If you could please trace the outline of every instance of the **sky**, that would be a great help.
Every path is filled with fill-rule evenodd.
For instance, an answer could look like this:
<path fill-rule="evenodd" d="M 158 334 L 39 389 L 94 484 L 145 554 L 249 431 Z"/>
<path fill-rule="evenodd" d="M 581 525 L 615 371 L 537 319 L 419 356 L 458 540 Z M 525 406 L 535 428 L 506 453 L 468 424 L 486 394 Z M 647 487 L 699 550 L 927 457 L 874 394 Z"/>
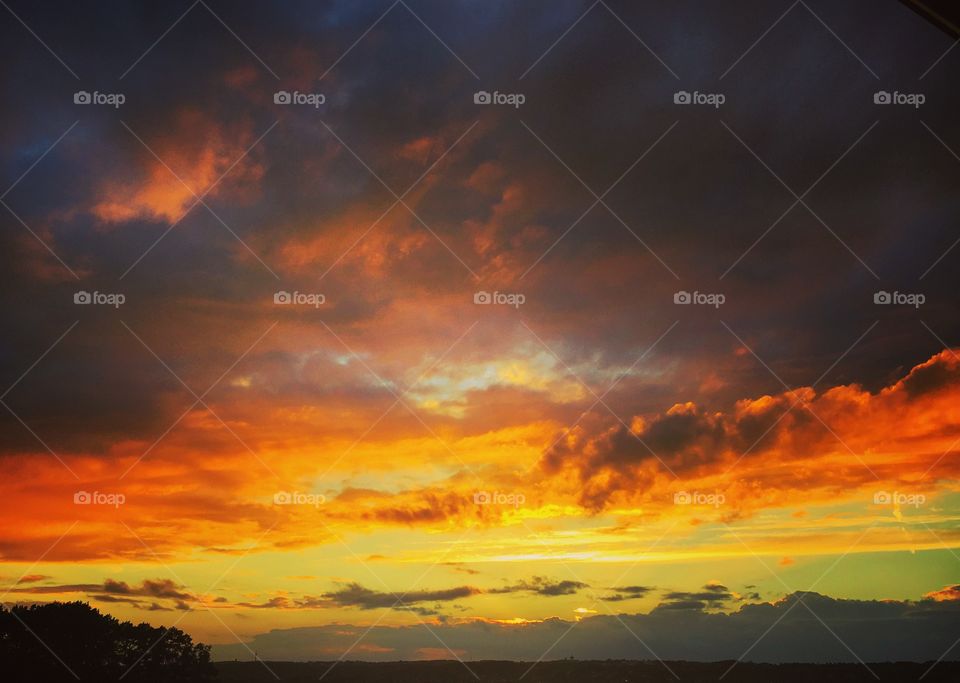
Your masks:
<path fill-rule="evenodd" d="M 806 661 L 955 660 L 960 626 L 960 350 L 957 308 L 960 55 L 953 39 L 896 1 L 697 3 L 433 1 L 308 2 L 30 3 L 11 0 L 2 9 L 0 367 L 0 569 L 4 604 L 82 599 L 117 617 L 182 628 L 222 659 L 551 659 L 560 657 Z"/>

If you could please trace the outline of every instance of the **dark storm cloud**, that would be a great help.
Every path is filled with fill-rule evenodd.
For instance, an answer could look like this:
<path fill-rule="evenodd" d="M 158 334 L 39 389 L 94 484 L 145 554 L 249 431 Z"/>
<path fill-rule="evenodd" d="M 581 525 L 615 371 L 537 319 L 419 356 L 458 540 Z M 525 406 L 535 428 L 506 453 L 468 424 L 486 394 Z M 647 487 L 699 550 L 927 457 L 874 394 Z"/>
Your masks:
<path fill-rule="evenodd" d="M 952 242 L 957 162 L 919 122 L 920 116 L 948 144 L 957 144 L 955 53 L 917 80 L 950 43 L 899 3 L 808 4 L 880 78 L 876 79 L 807 9 L 798 5 L 720 81 L 720 77 L 781 13 L 763 2 L 743 3 L 737 13 L 693 2 L 662 6 L 613 2 L 597 6 L 547 54 L 543 53 L 591 4 L 570 1 L 544 11 L 539 3 L 409 3 L 479 77 L 479 81 L 400 4 L 324 77 L 327 70 L 390 5 L 386 3 L 208 3 L 257 56 L 252 55 L 200 4 L 148 53 L 143 53 L 188 7 L 107 3 L 12 7 L 81 77 L 75 80 L 17 21 L 3 24 L 3 176 L 10 185 L 77 119 L 77 126 L 4 199 L 80 276 L 79 283 L 5 211 L 0 266 L 16 277 L 0 292 L 5 328 L 0 368 L 9 385 L 76 318 L 80 326 L 9 397 L 9 406 L 55 449 L 101 451 L 119 439 L 155 439 L 189 403 L 189 398 L 111 317 L 71 305 L 75 288 L 125 291 L 124 321 L 160 345 L 160 320 L 201 336 L 204 348 L 164 348 L 188 382 L 217 378 L 209 359 L 233 358 L 273 320 L 254 303 L 269 299 L 277 280 L 202 206 L 197 207 L 121 282 L 117 279 L 169 226 L 169 219 L 140 215 L 106 226 L 91 211 L 117 183 L 175 182 L 122 123 L 159 151 L 177 174 L 189 176 L 209 141 L 223 171 L 275 122 L 280 121 L 204 200 L 291 288 L 312 283 L 395 199 L 326 128 L 328 124 L 395 192 L 402 192 L 475 121 L 480 121 L 422 184 L 416 212 L 489 285 L 524 289 L 531 323 L 571 364 L 589 361 L 595 384 L 610 384 L 605 371 L 631 364 L 677 317 L 682 323 L 652 356 L 662 373 L 627 379 L 606 400 L 618 413 L 641 413 L 697 392 L 708 371 L 736 380 L 716 389 L 716 401 L 733 400 L 746 384 L 768 392 L 778 384 L 753 357 L 732 358 L 738 343 L 719 323 L 720 312 L 672 306 L 676 289 L 726 292 L 722 316 L 789 385 L 813 381 L 879 316 L 881 323 L 832 375 L 877 386 L 892 370 L 926 357 L 940 345 L 916 320 L 916 312 L 872 306 L 873 290 L 921 288 L 929 295 L 923 319 L 946 340 L 960 332 L 947 297 L 952 253 L 920 283 L 916 279 Z M 328 320 L 339 329 L 368 325 L 399 299 L 477 288 L 467 271 L 401 206 L 365 239 L 384 272 L 370 272 L 362 259 L 345 258 L 323 283 L 333 301 Z M 798 205 L 720 282 L 717 278 L 793 203 L 793 197 L 724 126 L 721 119 L 800 195 L 877 119 L 881 122 L 804 200 L 881 278 L 879 283 L 809 211 Z M 676 120 L 676 128 L 609 193 L 604 202 L 681 277 L 676 280 L 603 205 L 598 205 L 522 280 L 517 279 L 595 200 L 553 153 L 600 195 Z M 651 438 L 690 452 L 718 437 L 704 421 L 694 443 L 686 416 L 655 424 Z M 872 92 L 915 86 L 928 95 L 923 111 L 875 107 Z M 475 107 L 471 95 L 479 89 L 523 92 L 528 100 L 521 110 Z M 328 102 L 320 110 L 272 105 L 274 90 L 324 91 Z M 71 93 L 80 89 L 125 92 L 122 109 L 73 106 Z M 673 105 L 678 89 L 725 92 L 728 101 L 721 110 Z M 15 417 L 2 416 L 7 452 L 42 448 Z M 290 389 L 279 374 L 265 390 L 274 397 Z M 666 68 L 629 33 L 618 16 L 667 64 Z"/>

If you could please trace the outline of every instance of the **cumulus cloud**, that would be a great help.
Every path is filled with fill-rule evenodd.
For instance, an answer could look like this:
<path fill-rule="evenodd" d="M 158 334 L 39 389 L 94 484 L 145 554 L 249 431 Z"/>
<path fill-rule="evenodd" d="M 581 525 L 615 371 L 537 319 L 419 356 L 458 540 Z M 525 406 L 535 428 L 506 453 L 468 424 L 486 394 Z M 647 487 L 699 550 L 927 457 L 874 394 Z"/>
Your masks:
<path fill-rule="evenodd" d="M 611 418 L 582 420 L 559 436 L 541 458 L 541 466 L 548 474 L 574 473 L 580 482 L 580 503 L 595 510 L 646 492 L 673 475 L 694 481 L 723 474 L 736 465 L 741 481 L 751 477 L 761 481 L 769 494 L 811 489 L 830 481 L 834 466 L 799 480 L 771 476 L 784 462 L 814 461 L 819 457 L 836 456 L 843 460 L 844 476 L 858 483 L 873 482 L 879 477 L 869 465 L 869 460 L 883 473 L 898 480 L 919 479 L 931 468 L 927 453 L 949 443 L 958 430 L 956 397 L 960 392 L 960 361 L 953 350 L 945 350 L 911 369 L 905 376 L 873 393 L 856 384 L 834 386 L 821 392 L 807 386 L 778 394 L 738 400 L 728 411 L 706 411 L 692 402 L 678 403 L 661 413 L 635 416 L 629 427 Z M 905 455 L 894 471 L 876 455 L 899 447 Z M 728 495 L 726 502 L 750 510 L 751 497 Z M 947 475 L 955 465 L 938 461 L 933 464 L 940 476 Z M 714 483 L 727 487 L 731 483 L 718 476 Z"/>

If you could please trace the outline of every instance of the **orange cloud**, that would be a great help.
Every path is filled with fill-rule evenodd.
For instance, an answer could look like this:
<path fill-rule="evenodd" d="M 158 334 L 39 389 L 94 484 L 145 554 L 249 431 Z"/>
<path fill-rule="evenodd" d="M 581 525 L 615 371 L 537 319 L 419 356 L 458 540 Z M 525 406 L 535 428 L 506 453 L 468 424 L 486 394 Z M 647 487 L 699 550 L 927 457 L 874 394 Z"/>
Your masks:
<path fill-rule="evenodd" d="M 617 543 L 633 519 L 746 520 L 759 510 L 859 501 L 865 515 L 879 492 L 932 497 L 949 489 L 958 472 L 955 458 L 943 457 L 960 434 L 960 363 L 946 350 L 912 369 L 905 377 L 874 393 L 849 384 L 818 392 L 808 388 L 738 401 L 728 411 L 705 411 L 693 402 L 679 403 L 659 414 L 635 416 L 629 428 L 591 413 L 553 442 L 558 421 L 546 418 L 556 407 L 549 388 L 510 390 L 496 383 L 487 391 L 467 390 L 458 395 L 464 409 L 455 416 L 413 403 L 423 422 L 411 416 L 388 392 L 350 394 L 349 373 L 339 363 L 320 373 L 332 394 L 286 391 L 283 401 L 258 391 L 267 371 L 263 364 L 248 384 L 222 391 L 209 403 L 230 429 L 203 408 L 193 409 L 156 447 L 149 448 L 155 437 L 119 442 L 106 453 L 63 455 L 79 481 L 45 453 L 8 456 L 8 476 L 0 487 L 0 513 L 11 522 L 0 549 L 5 559 L 35 560 L 75 522 L 79 522 L 48 556 L 50 560 L 149 558 L 153 552 L 168 559 L 191 548 L 213 553 L 238 553 L 271 530 L 258 547 L 289 550 L 327 543 L 338 528 L 360 533 L 391 527 L 451 531 L 461 528 L 496 529 L 561 520 L 589 520 L 593 514 L 614 514 L 625 522 L 609 533 L 585 530 L 565 537 L 573 554 L 582 543 Z M 787 559 L 853 534 L 863 518 L 818 520 L 821 533 L 811 535 L 805 517 L 785 515 L 776 528 L 757 527 L 754 540 Z M 279 506 L 272 503 L 276 491 L 297 491 L 323 496 L 323 506 Z M 123 506 L 74 504 L 76 491 L 125 494 Z M 522 505 L 481 505 L 474 496 L 482 491 L 524 495 Z M 494 539 L 484 552 L 508 558 L 532 551 L 506 539 Z M 922 546 L 890 531 L 872 538 L 882 547 Z M 784 529 L 807 537 L 807 541 L 776 539 Z M 703 496 L 708 505 L 675 497 Z M 130 530 L 118 532 L 121 520 Z"/>
<path fill-rule="evenodd" d="M 930 599 L 938 602 L 955 601 L 960 600 L 960 584 L 948 586 L 936 591 L 934 591 L 927 593 L 923 596 L 926 599 Z"/>
<path fill-rule="evenodd" d="M 162 163 L 146 150 L 139 149 L 142 166 L 137 179 L 115 178 L 106 181 L 90 211 L 106 225 L 142 219 L 175 223 L 207 190 L 213 198 L 228 193 L 233 200 L 250 200 L 265 168 L 256 161 L 255 149 L 245 156 L 246 151 L 256 138 L 250 125 L 244 124 L 225 125 L 196 110 L 181 110 L 175 117 L 171 132 L 166 132 L 161 136 L 144 140 L 162 161 Z M 210 189 L 229 170 L 222 181 Z"/>
<path fill-rule="evenodd" d="M 738 401 L 728 412 L 708 412 L 691 402 L 675 405 L 663 413 L 637 420 L 631 430 L 616 422 L 590 416 L 563 433 L 542 458 L 543 471 L 556 476 L 567 475 L 578 486 L 580 503 L 596 511 L 632 500 L 665 499 L 682 484 L 722 488 L 737 515 L 762 507 L 836 496 L 839 490 L 852 491 L 871 483 L 875 488 L 932 489 L 940 479 L 955 477 L 958 470 L 955 459 L 943 457 L 960 435 L 960 363 L 955 353 L 947 349 L 912 369 L 905 377 L 873 394 L 856 384 L 838 386 L 819 393 L 810 387 Z"/>

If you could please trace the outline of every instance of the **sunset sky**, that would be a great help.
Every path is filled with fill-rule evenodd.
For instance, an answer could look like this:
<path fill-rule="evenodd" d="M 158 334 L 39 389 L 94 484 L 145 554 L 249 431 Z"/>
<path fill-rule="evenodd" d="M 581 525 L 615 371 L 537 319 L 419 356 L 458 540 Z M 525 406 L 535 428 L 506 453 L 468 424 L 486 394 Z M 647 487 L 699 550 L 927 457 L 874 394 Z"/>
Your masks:
<path fill-rule="evenodd" d="M 0 8 L 1 78 L 0 287 L 0 568 L 5 604 L 82 599 L 117 617 L 177 627 L 214 647 L 214 658 L 375 659 L 593 657 L 798 659 L 957 658 L 960 633 L 960 332 L 956 273 L 960 263 L 960 99 L 955 41 L 899 2 L 740 2 L 736 13 L 719 3 L 435 1 L 297 2 L 31 3 L 11 0 Z M 724 641 L 724 625 L 739 624 L 750 638 Z"/>

